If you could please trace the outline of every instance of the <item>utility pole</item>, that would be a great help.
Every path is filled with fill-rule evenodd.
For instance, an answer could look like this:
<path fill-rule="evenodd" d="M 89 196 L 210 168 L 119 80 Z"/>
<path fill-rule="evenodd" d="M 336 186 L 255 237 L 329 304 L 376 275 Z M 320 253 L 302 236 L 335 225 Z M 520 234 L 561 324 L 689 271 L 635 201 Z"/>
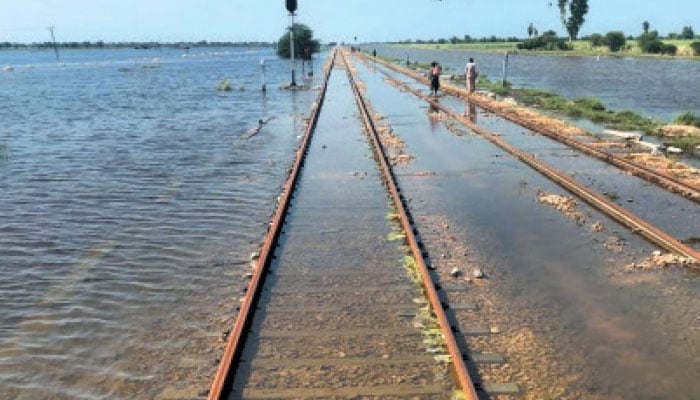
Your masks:
<path fill-rule="evenodd" d="M 57 44 L 55 38 L 54 31 L 55 27 L 54 26 L 50 26 L 47 28 L 50 32 L 53 44 L 54 50 L 55 50 L 56 60 L 59 61 L 59 54 Z"/>
<path fill-rule="evenodd" d="M 297 0 L 286 0 L 286 8 L 288 11 L 291 18 L 290 33 L 290 43 L 291 65 L 291 87 L 296 87 L 295 74 L 295 60 L 294 37 L 293 32 L 294 24 L 294 20 L 295 12 L 297 8 Z"/>

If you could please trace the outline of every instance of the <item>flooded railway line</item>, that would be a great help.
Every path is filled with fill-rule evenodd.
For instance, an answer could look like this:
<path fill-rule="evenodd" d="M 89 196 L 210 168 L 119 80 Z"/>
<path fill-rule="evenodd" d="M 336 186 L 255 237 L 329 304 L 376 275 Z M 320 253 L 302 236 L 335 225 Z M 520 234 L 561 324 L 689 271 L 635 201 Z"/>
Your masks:
<path fill-rule="evenodd" d="M 601 160 L 650 182 L 682 196 L 696 203 L 700 203 L 700 187 L 681 178 L 633 161 L 609 151 L 604 150 L 592 143 L 588 143 L 584 140 L 578 140 L 571 135 L 559 133 L 559 130 L 564 130 L 567 126 L 559 121 L 555 121 L 555 125 L 549 125 L 544 122 L 529 118 L 525 115 L 520 115 L 509 107 L 479 96 L 467 96 L 466 90 L 450 85 L 445 85 L 441 88 L 445 93 L 468 102 L 482 109 L 495 114 L 504 119 L 543 135 L 590 156 Z M 415 71 L 381 60 L 372 60 L 391 70 L 409 77 L 424 84 L 428 83 L 427 78 Z M 363 55 L 358 55 L 365 60 L 369 59 Z"/>
<path fill-rule="evenodd" d="M 457 344 L 445 315 L 438 290 L 431 281 L 403 206 L 403 200 L 393 183 L 380 149 L 376 147 L 374 156 L 370 150 L 363 129 L 372 130 L 373 125 L 350 73 L 346 79 L 336 71 L 344 68 L 343 55 L 336 53 L 295 163 L 242 302 L 239 316 L 227 342 L 226 350 L 209 393 L 209 399 L 268 398 L 400 398 L 445 399 L 461 393 L 460 398 L 477 399 L 477 394 L 466 370 L 464 347 Z M 479 389 L 503 391 L 504 385 L 485 385 Z M 356 100 L 365 126 L 357 118 Z M 381 175 L 374 160 L 379 162 L 385 175 Z M 325 90 L 333 95 L 324 101 Z"/>
<path fill-rule="evenodd" d="M 476 110 L 460 113 L 441 103 L 438 99 L 425 95 L 422 91 L 392 76 L 386 70 L 378 69 L 390 83 L 430 104 L 431 109 L 443 113 L 453 120 L 458 122 L 502 149 L 547 177 L 560 186 L 623 225 L 669 252 L 681 256 L 672 262 L 698 267 L 700 259 L 700 251 L 683 242 L 695 242 L 695 235 L 687 238 L 673 236 L 621 205 L 581 183 L 573 176 L 555 168 L 536 156 L 511 144 L 499 134 L 488 130 L 478 124 L 473 120 Z M 550 128 L 537 125 L 511 115 L 498 113 L 498 116 L 551 138 L 593 157 L 600 159 L 641 178 L 656 184 L 693 202 L 700 201 L 700 190 L 696 187 L 666 174 L 629 161 L 623 158 L 596 148 L 596 147 L 557 133 Z M 428 82 L 425 78 L 415 72 L 380 60 L 380 64 L 391 70 L 410 77 L 423 83 Z M 491 112 L 495 110 L 487 102 L 477 96 L 468 98 L 466 108 L 477 106 Z M 458 98 L 466 98 L 466 91 L 450 86 L 443 88 L 445 92 Z M 368 57 L 358 54 L 360 60 L 369 62 Z M 692 234 L 698 234 L 693 228 L 692 219 L 690 225 Z M 696 213 L 690 212 L 690 217 L 697 217 Z M 691 204 L 690 208 L 697 208 Z"/>
<path fill-rule="evenodd" d="M 378 133 L 376 116 L 363 98 L 362 85 L 349 67 L 347 81 L 334 74 L 331 66 L 289 179 L 245 293 L 238 319 L 231 334 L 208 398 L 397 398 L 514 398 L 529 390 L 508 379 L 513 375 L 492 372 L 508 364 L 508 356 L 477 344 L 474 352 L 470 338 L 488 338 L 501 332 L 477 316 L 482 305 L 476 303 L 473 292 L 480 287 L 462 267 L 445 274 L 445 262 L 468 255 L 455 244 L 443 254 L 424 248 L 418 223 L 402 211 L 410 202 L 396 184 Z M 656 227 L 631 225 L 632 231 L 645 233 L 670 251 L 697 258 L 695 251 L 668 235 L 655 238 Z M 570 179 L 545 165 L 543 174 L 570 190 Z M 427 221 L 427 225 L 442 226 L 443 230 L 425 231 L 424 237 L 444 236 L 449 222 Z M 639 223 L 633 215 L 627 223 L 628 213 L 613 206 L 623 224 Z M 345 68 L 344 55 L 334 54 L 335 71 Z M 344 94 L 352 88 L 357 106 Z M 603 212 L 608 203 L 593 193 L 594 201 L 601 201 Z M 528 163 L 539 164 L 525 155 L 517 157 Z M 584 198 L 590 190 L 574 191 Z M 333 95 L 324 101 L 327 86 Z M 561 393 L 554 383 L 550 393 Z M 367 141 L 375 146 L 372 156 Z M 473 130 L 481 129 L 464 121 Z"/>

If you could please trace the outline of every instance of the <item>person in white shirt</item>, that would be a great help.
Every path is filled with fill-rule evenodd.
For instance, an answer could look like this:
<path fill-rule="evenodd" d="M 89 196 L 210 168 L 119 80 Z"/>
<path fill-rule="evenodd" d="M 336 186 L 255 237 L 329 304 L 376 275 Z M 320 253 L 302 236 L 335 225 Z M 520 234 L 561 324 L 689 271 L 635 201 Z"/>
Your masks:
<path fill-rule="evenodd" d="M 468 93 L 474 93 L 476 86 L 476 80 L 478 76 L 477 67 L 476 69 L 476 64 L 473 59 L 474 58 L 469 58 L 469 62 L 466 64 L 465 71 L 467 89 Z"/>

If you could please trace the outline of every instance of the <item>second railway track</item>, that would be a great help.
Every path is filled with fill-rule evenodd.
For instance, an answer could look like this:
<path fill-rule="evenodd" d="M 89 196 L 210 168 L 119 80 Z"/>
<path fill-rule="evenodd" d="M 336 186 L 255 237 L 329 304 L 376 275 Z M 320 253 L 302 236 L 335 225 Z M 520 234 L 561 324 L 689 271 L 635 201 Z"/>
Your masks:
<path fill-rule="evenodd" d="M 476 307 L 447 303 L 446 289 L 434 284 L 415 228 L 377 133 L 375 118 L 345 53 L 337 49 L 331 57 L 320 94 L 275 215 L 247 286 L 243 290 L 239 315 L 227 341 L 226 349 L 209 393 L 209 399 L 295 399 L 299 398 L 436 399 L 457 398 L 474 400 L 500 394 L 519 394 L 518 386 L 507 382 L 480 382 L 477 362 L 502 362 L 502 358 L 470 353 L 461 333 L 458 312 L 478 312 Z M 468 119 L 404 86 L 419 96 L 618 221 L 670 251 L 697 259 L 697 252 L 534 157 L 509 145 L 501 138 L 471 123 Z M 347 77 L 337 71 L 344 69 Z"/>

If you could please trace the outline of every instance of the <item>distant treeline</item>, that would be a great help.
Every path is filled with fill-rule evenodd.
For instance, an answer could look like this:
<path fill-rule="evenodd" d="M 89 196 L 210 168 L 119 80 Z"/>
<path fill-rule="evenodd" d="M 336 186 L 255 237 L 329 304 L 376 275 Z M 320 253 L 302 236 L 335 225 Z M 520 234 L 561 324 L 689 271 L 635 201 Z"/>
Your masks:
<path fill-rule="evenodd" d="M 515 37 L 509 37 L 505 38 L 501 37 L 497 37 L 494 35 L 488 37 L 474 38 L 469 35 L 465 35 L 461 38 L 454 36 L 450 38 L 430 39 L 427 40 L 423 39 L 419 39 L 411 40 L 413 39 L 400 40 L 394 43 L 401 44 L 444 44 L 451 43 L 449 44 L 470 43 L 486 43 L 509 42 L 519 42 L 525 40 Z"/>
<path fill-rule="evenodd" d="M 130 48 L 139 49 L 162 48 L 179 48 L 184 49 L 194 47 L 275 47 L 276 43 L 260 42 L 211 42 L 207 41 L 189 42 L 170 42 L 166 43 L 156 42 L 109 42 L 97 41 L 95 42 L 87 41 L 81 42 L 57 42 L 56 47 L 64 49 L 73 49 Z M 54 44 L 50 42 L 20 43 L 0 42 L 0 49 L 48 49 L 53 48 Z"/>

